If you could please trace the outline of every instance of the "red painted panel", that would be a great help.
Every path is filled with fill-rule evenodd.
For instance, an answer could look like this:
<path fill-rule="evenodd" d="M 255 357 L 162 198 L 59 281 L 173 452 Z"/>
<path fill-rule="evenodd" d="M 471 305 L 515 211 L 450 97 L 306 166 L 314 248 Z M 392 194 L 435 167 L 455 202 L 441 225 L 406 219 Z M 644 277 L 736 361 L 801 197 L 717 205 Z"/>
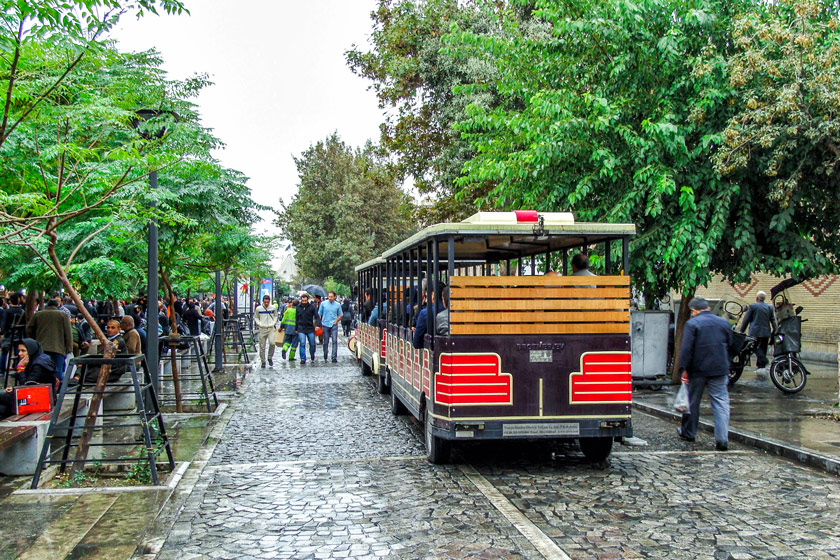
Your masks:
<path fill-rule="evenodd" d="M 632 401 L 632 378 L 630 366 L 631 355 L 627 352 L 615 353 L 608 353 L 588 353 L 583 355 L 581 361 L 581 372 L 575 372 L 570 377 L 571 392 L 570 399 L 572 403 L 594 403 L 601 402 L 608 403 L 617 402 L 628 403 Z"/>
<path fill-rule="evenodd" d="M 512 382 L 510 374 L 501 374 L 500 357 L 494 354 L 441 355 L 440 373 L 435 376 L 435 397 L 438 402 L 451 405 L 476 405 L 509 404 L 512 399 Z"/>

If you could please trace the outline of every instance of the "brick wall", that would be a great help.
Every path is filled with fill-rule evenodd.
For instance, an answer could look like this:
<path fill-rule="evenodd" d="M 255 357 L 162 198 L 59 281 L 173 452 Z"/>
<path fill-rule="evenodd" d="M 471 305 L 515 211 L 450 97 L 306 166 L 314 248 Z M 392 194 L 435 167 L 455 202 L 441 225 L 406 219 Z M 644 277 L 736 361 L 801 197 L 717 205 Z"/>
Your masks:
<path fill-rule="evenodd" d="M 832 275 L 806 281 L 787 290 L 788 299 L 796 306 L 802 305 L 804 309 L 801 316 L 809 321 L 803 323 L 803 353 L 825 353 L 837 355 L 837 344 L 840 339 L 840 276 Z M 765 274 L 754 274 L 748 284 L 732 284 L 717 276 L 710 282 L 708 287 L 697 289 L 697 295 L 709 298 L 720 298 L 736 301 L 743 304 L 754 303 L 756 291 L 766 291 L 769 303 L 771 288 L 782 280 Z"/>

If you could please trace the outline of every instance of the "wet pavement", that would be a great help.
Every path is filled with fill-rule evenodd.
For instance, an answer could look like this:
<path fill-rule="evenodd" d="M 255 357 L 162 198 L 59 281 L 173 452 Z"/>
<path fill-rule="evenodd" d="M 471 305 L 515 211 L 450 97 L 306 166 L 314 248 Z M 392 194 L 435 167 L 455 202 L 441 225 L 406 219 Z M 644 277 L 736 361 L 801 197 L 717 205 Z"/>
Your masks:
<path fill-rule="evenodd" d="M 377 394 L 372 378 L 364 377 L 343 345 L 336 365 L 319 360 L 304 366 L 276 360 L 274 369 L 257 369 L 230 388 L 228 406 L 212 425 L 187 416 L 170 424 L 188 434 L 178 446 L 179 459 L 189 455 L 190 465 L 176 489 L 117 494 L 105 492 L 83 495 L 10 495 L 16 479 L 0 479 L 1 508 L 17 522 L 0 525 L 0 558 L 86 558 L 152 560 L 317 558 L 474 559 L 561 559 L 592 560 L 628 558 L 706 559 L 840 558 L 840 487 L 836 476 L 733 442 L 728 453 L 713 452 L 713 435 L 702 431 L 694 444 L 676 438 L 674 422 L 633 409 L 634 430 L 645 446 L 615 446 L 608 463 L 589 464 L 574 444 L 548 445 L 543 442 L 465 443 L 455 450 L 453 465 L 434 466 L 425 461 L 422 427 L 407 416 L 392 416 L 386 396 Z M 774 402 L 776 388 L 747 378 L 733 390 L 733 421 L 751 422 L 769 430 L 790 422 L 762 422 L 756 411 L 763 402 Z M 802 402 L 800 419 L 807 410 L 822 410 L 831 400 L 819 396 L 831 386 L 826 372 L 824 382 L 811 378 L 804 394 L 777 403 L 784 412 L 792 402 Z M 667 390 L 633 395 L 641 403 L 671 402 Z M 833 427 L 838 423 L 814 418 L 817 426 Z M 741 400 L 757 404 L 739 408 Z"/>
<path fill-rule="evenodd" d="M 734 386 L 730 387 L 731 428 L 735 439 L 757 445 L 770 452 L 797 459 L 840 476 L 840 413 L 838 409 L 838 370 L 836 365 L 820 363 L 805 363 L 811 374 L 804 389 L 797 394 L 785 394 L 775 387 L 766 375 L 757 375 L 754 368 L 747 368 Z M 660 391 L 638 390 L 634 392 L 634 405 L 637 409 L 676 418 L 671 408 L 676 388 L 669 386 Z M 707 428 L 711 426 L 712 416 L 708 398 L 704 397 L 701 407 L 701 418 L 707 422 Z"/>
<path fill-rule="evenodd" d="M 422 428 L 407 417 L 392 417 L 385 397 L 377 394 L 371 379 L 362 377 L 354 361 L 342 347 L 339 363 L 292 364 L 275 362 L 275 369 L 257 369 L 249 378 L 222 435 L 170 525 L 144 559 L 399 558 L 601 559 L 629 558 L 747 559 L 752 558 L 840 558 L 840 508 L 837 478 L 734 442 L 727 453 L 710 452 L 713 436 L 702 433 L 694 445 L 675 438 L 673 422 L 635 411 L 634 431 L 648 445 L 616 447 L 608 464 L 593 465 L 585 460 L 575 446 L 509 442 L 459 447 L 453 465 L 433 466 L 423 459 Z"/>

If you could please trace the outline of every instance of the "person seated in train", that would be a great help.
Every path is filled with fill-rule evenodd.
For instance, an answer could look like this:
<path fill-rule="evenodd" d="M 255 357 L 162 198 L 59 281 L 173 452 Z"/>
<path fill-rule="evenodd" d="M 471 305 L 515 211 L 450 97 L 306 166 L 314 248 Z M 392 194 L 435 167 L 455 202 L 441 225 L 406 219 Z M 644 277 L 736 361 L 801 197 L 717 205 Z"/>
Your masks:
<path fill-rule="evenodd" d="M 414 348 L 421 349 L 424 347 L 424 338 L 427 331 L 427 324 L 428 306 L 425 306 L 420 312 L 417 319 L 417 323 L 412 340 L 412 344 Z M 440 302 L 441 300 L 440 293 L 446 286 L 443 284 L 438 284 L 437 297 L 433 297 L 435 317 L 439 313 L 445 309 Z"/>
<path fill-rule="evenodd" d="M 440 336 L 449 336 L 450 332 L 450 321 L 449 298 L 449 294 L 450 290 L 448 286 L 445 286 L 441 291 L 441 296 L 440 300 L 443 308 L 443 310 L 436 314 L 434 323 L 435 327 L 435 333 Z"/>
<path fill-rule="evenodd" d="M 574 255 L 571 262 L 573 271 L 572 276 L 597 276 L 588 269 L 590 265 L 588 256 L 582 253 Z"/>

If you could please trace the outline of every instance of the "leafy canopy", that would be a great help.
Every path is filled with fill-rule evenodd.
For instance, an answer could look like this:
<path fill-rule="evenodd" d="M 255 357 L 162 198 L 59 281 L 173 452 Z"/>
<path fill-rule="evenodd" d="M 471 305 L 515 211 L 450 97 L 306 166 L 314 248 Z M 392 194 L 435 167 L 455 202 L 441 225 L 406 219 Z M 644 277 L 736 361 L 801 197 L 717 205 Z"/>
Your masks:
<path fill-rule="evenodd" d="M 329 277 L 340 283 L 350 284 L 354 275 L 354 267 L 380 253 L 403 237 L 411 226 L 411 205 L 409 197 L 399 188 L 397 179 L 370 144 L 360 149 L 347 146 L 336 133 L 312 145 L 295 160 L 300 178 L 299 189 L 288 205 L 282 202 L 277 222 L 283 234 L 295 246 L 297 267 L 304 278 L 319 282 Z"/>

